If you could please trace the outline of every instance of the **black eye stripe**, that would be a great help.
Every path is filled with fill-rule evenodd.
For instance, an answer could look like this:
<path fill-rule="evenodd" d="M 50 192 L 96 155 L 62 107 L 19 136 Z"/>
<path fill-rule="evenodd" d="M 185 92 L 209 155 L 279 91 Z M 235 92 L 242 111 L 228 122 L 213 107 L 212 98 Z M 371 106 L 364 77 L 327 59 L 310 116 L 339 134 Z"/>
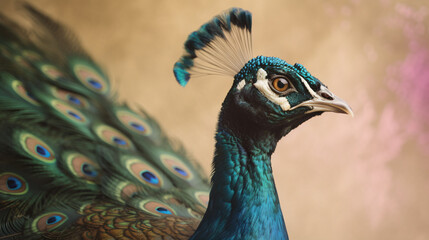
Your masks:
<path fill-rule="evenodd" d="M 319 82 L 307 81 L 312 90 L 316 92 L 320 90 L 321 88 L 321 83 Z"/>

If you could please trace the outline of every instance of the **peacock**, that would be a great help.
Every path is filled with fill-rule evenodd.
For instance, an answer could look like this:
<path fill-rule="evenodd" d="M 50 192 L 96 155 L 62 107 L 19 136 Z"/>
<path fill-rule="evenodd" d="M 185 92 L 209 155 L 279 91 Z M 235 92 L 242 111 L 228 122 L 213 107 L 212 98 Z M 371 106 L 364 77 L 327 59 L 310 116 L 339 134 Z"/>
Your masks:
<path fill-rule="evenodd" d="M 353 114 L 351 108 L 342 100 L 329 91 L 327 87 L 300 64 L 291 65 L 279 58 L 262 56 L 253 57 L 251 36 L 252 22 L 251 12 L 238 8 L 233 8 L 218 15 L 189 35 L 184 45 L 184 53 L 174 65 L 173 72 L 178 83 L 184 87 L 191 79 L 196 79 L 209 75 L 227 75 L 234 79 L 221 108 L 215 138 L 216 142 L 213 163 L 213 171 L 210 182 L 199 166 L 177 141 L 170 139 L 153 118 L 142 109 L 135 110 L 116 99 L 106 74 L 91 58 L 80 45 L 76 37 L 64 26 L 28 4 L 23 5 L 35 27 L 31 31 L 2 14 L 0 18 L 0 239 L 274 239 L 288 239 L 287 233 L 272 174 L 271 157 L 279 140 L 308 119 L 326 112 Z"/>

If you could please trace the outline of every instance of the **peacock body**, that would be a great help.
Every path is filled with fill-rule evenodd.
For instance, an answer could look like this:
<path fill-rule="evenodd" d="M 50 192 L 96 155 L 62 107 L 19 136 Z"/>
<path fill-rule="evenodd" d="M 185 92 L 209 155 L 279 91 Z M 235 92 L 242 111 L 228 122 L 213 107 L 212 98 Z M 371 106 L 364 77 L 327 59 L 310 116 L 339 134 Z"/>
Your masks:
<path fill-rule="evenodd" d="M 142 110 L 135 111 L 114 99 L 107 76 L 80 46 L 75 36 L 66 28 L 27 4 L 26 8 L 37 28 L 31 33 L 3 15 L 0 19 L 0 239 L 288 239 L 272 174 L 270 157 L 280 139 L 303 122 L 326 111 L 351 113 L 351 109 L 300 64 L 291 65 L 278 58 L 259 56 L 253 59 L 251 49 L 251 13 L 241 9 L 232 9 L 216 17 L 191 34 L 185 43 L 185 53 L 174 66 L 175 78 L 184 87 L 191 78 L 212 74 L 226 74 L 235 78 L 223 104 L 215 137 L 216 143 L 211 186 L 196 162 L 192 160 L 178 143 L 170 140 L 153 118 Z"/>

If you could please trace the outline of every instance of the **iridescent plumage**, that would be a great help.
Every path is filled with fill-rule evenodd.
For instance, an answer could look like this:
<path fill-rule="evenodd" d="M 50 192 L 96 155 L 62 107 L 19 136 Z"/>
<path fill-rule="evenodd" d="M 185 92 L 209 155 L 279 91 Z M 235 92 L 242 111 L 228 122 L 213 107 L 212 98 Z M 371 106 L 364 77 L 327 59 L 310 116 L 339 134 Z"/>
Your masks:
<path fill-rule="evenodd" d="M 86 54 L 70 31 L 32 7 L 25 5 L 36 27 L 33 35 L 2 15 L 0 19 L 0 189 L 0 239 L 250 239 L 288 239 L 272 175 L 270 158 L 279 139 L 305 121 L 325 111 L 351 113 L 350 108 L 327 90 L 326 86 L 313 76 L 300 64 L 291 65 L 278 58 L 259 56 L 252 59 L 251 34 L 251 14 L 247 11 L 235 8 L 215 17 L 189 36 L 185 44 L 185 53 L 174 66 L 175 78 L 184 87 L 191 78 L 213 74 L 225 74 L 235 78 L 223 104 L 216 133 L 216 147 L 213 165 L 212 188 L 209 198 L 209 184 L 199 166 L 178 146 L 167 137 L 155 120 L 143 111 L 135 111 L 114 99 L 108 78 L 102 69 Z"/>
<path fill-rule="evenodd" d="M 37 35 L 29 35 L 26 30 L 15 24 L 5 16 L 1 16 L 0 27 L 0 131 L 0 239 L 7 237 L 18 239 L 56 238 L 97 239 L 128 237 L 132 239 L 144 239 L 144 236 L 188 239 L 198 224 L 207 204 L 209 188 L 206 177 L 178 144 L 171 141 L 152 118 L 143 111 L 134 111 L 126 105 L 115 100 L 107 77 L 102 70 L 83 50 L 72 33 L 63 26 L 28 5 L 27 10 L 33 19 Z"/>

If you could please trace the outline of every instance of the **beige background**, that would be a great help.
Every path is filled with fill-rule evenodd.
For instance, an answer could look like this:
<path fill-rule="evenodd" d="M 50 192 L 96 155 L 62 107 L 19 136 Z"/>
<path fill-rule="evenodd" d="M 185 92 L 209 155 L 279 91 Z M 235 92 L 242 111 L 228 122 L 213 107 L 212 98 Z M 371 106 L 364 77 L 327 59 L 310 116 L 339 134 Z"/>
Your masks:
<path fill-rule="evenodd" d="M 107 70 L 121 99 L 141 106 L 158 119 L 169 134 L 182 140 L 189 151 L 209 174 L 214 142 L 213 136 L 220 105 L 231 83 L 231 79 L 220 77 L 194 80 L 184 89 L 174 81 L 172 66 L 182 52 L 182 45 L 188 34 L 215 15 L 235 5 L 253 11 L 253 43 L 255 56 L 261 54 L 281 57 L 290 63 L 301 62 L 337 95 L 348 101 L 355 111 L 356 118 L 333 114 L 325 114 L 304 124 L 281 141 L 273 157 L 274 174 L 290 238 L 295 240 L 320 239 L 338 240 L 351 239 L 408 239 L 429 240 L 429 109 L 428 105 L 429 77 L 429 2 L 421 0 L 403 1 L 388 0 L 316 1 L 257 0 L 251 1 L 168 1 L 164 0 L 138 1 L 38 0 L 33 2 L 36 6 L 73 29 L 91 55 Z"/>

